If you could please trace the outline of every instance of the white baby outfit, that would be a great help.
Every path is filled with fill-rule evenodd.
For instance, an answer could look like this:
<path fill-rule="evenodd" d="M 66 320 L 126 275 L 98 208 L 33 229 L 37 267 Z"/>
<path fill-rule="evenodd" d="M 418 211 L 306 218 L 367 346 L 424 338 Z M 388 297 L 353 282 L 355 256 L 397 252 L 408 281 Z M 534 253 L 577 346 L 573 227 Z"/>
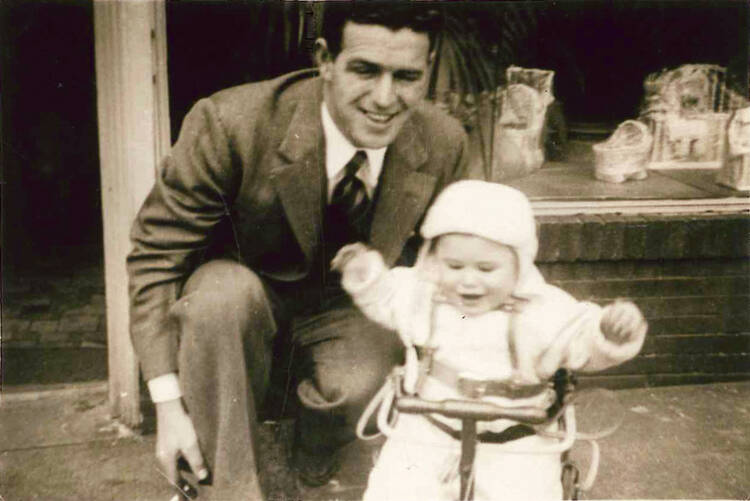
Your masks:
<path fill-rule="evenodd" d="M 426 344 L 437 347 L 434 359 L 477 377 L 531 383 L 546 381 L 559 367 L 578 371 L 598 371 L 635 357 L 643 344 L 643 335 L 620 346 L 610 342 L 600 332 L 601 308 L 597 305 L 578 301 L 562 290 L 546 283 L 533 262 L 538 246 L 534 219 L 529 202 L 523 194 L 507 186 L 479 181 L 461 181 L 449 186 L 437 199 L 428 213 L 421 229 L 425 242 L 415 267 L 386 269 L 380 256 L 373 250 L 366 255 L 367 272 L 363 274 L 344 273 L 341 283 L 364 313 L 373 320 L 398 332 L 409 351 Z M 460 479 L 456 473 L 461 444 L 421 416 L 401 414 L 370 475 L 364 497 L 365 501 L 458 500 Z M 461 233 L 479 236 L 514 248 L 519 262 L 519 280 L 514 294 L 516 314 L 502 309 L 475 316 L 465 316 L 453 305 L 440 301 L 434 280 L 431 250 L 433 238 L 449 233 Z M 558 499 L 562 498 L 560 453 L 534 454 L 514 454 L 508 450 L 543 450 L 554 439 L 533 435 L 503 444 L 479 443 L 474 468 L 474 500 L 518 499 Z M 428 376 L 419 391 L 419 396 L 432 400 L 461 397 L 456 389 Z M 504 420 L 478 424 L 478 431 L 499 432 L 517 423 Z M 580 319 L 574 332 L 559 336 L 560 330 L 576 317 Z M 433 415 L 432 417 L 460 431 L 460 421 Z M 514 404 L 499 397 L 483 397 L 507 404 Z"/>

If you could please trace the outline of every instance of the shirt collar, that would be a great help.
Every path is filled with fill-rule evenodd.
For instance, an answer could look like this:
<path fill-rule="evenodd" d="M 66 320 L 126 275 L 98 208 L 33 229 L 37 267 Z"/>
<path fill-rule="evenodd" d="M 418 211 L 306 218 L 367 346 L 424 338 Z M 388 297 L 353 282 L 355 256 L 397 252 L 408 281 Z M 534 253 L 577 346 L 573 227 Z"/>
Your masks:
<path fill-rule="evenodd" d="M 325 101 L 321 105 L 322 123 L 326 146 L 326 169 L 329 187 L 329 198 L 336 181 L 342 177 L 344 168 L 358 150 L 360 149 L 366 152 L 368 159 L 368 169 L 362 169 L 358 175 L 365 183 L 368 193 L 372 197 L 380 175 L 387 147 L 377 149 L 357 148 L 347 139 L 336 125 L 329 113 Z"/>

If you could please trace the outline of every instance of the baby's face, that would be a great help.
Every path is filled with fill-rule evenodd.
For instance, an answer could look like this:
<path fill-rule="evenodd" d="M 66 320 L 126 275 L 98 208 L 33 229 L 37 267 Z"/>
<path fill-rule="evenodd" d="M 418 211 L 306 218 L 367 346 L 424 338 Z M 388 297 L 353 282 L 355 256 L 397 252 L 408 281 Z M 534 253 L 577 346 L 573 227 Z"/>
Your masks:
<path fill-rule="evenodd" d="M 438 267 L 438 287 L 448 301 L 466 315 L 479 315 L 496 309 L 506 302 L 515 289 L 518 279 L 516 254 L 511 248 L 478 236 L 463 234 L 447 234 L 438 238 L 434 252 Z"/>

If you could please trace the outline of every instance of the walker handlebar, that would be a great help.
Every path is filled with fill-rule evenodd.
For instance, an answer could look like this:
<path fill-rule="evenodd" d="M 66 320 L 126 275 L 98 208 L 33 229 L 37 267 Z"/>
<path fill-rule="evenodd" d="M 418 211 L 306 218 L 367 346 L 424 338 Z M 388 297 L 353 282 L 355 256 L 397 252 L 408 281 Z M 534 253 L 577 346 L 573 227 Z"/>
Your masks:
<path fill-rule="evenodd" d="M 455 400 L 432 401 L 410 396 L 402 395 L 395 400 L 395 407 L 400 412 L 410 414 L 436 413 L 450 418 L 465 419 L 471 419 L 479 421 L 491 421 L 499 419 L 507 419 L 527 424 L 542 424 L 550 420 L 546 410 L 534 407 L 502 407 L 485 401 Z"/>

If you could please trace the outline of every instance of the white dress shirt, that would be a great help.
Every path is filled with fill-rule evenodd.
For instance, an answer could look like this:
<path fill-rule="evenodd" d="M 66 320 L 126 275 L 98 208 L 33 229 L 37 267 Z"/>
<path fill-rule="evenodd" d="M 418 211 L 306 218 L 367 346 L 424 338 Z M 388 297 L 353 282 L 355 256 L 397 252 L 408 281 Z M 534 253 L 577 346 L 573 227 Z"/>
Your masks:
<path fill-rule="evenodd" d="M 345 176 L 344 168 L 359 149 L 365 151 L 368 159 L 368 164 L 361 167 L 357 173 L 357 177 L 364 183 L 368 196 L 372 201 L 382 168 L 387 147 L 377 149 L 357 148 L 348 140 L 336 125 L 329 113 L 325 101 L 321 106 L 322 121 L 326 147 L 326 167 L 328 182 L 328 201 L 330 201 L 336 184 Z"/>

